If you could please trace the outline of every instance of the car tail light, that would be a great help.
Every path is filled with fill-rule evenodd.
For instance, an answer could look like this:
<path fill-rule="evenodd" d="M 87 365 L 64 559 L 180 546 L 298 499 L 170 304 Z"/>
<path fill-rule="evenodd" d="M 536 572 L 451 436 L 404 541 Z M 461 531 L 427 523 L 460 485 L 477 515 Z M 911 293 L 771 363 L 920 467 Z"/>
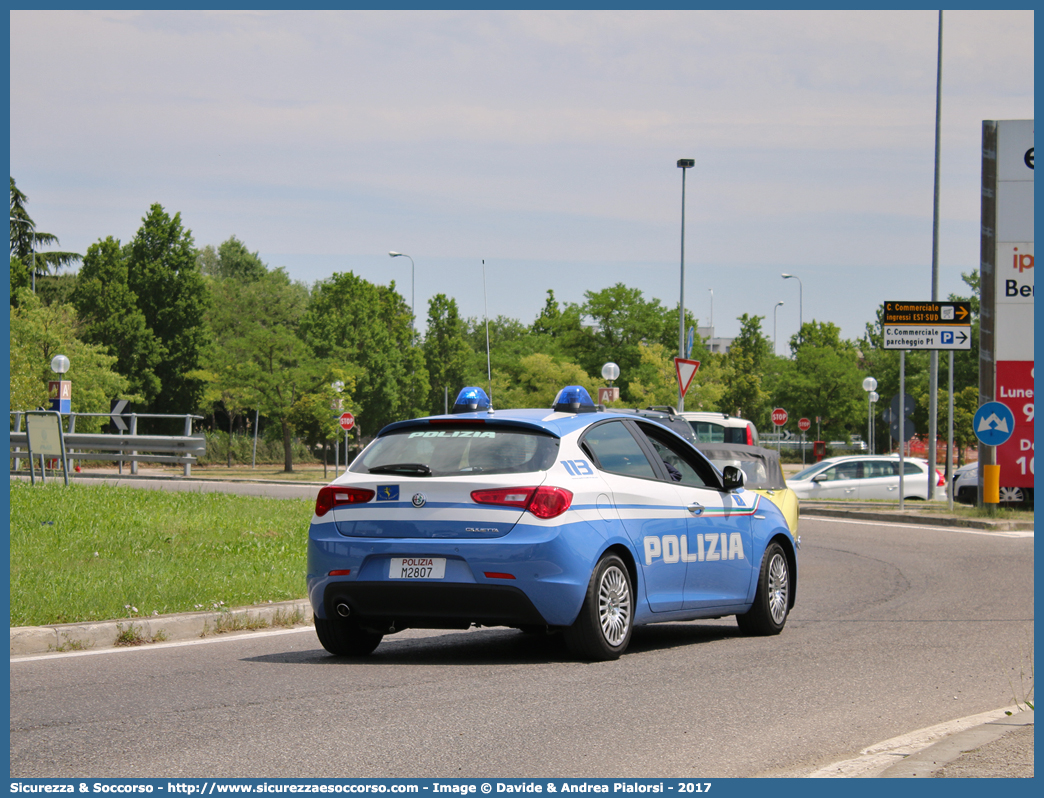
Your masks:
<path fill-rule="evenodd" d="M 362 488 L 330 485 L 320 489 L 316 499 L 315 512 L 316 516 L 323 516 L 330 510 L 336 507 L 344 505 L 366 503 L 373 499 L 376 491 Z"/>
<path fill-rule="evenodd" d="M 547 519 L 555 518 L 565 512 L 571 504 L 573 493 L 565 489 L 550 486 L 518 487 L 475 490 L 470 494 L 475 503 L 518 507 L 528 511 L 540 518 Z"/>
<path fill-rule="evenodd" d="M 545 519 L 555 518 L 568 510 L 573 496 L 572 492 L 561 488 L 546 486 L 542 486 L 536 490 L 532 501 L 527 509 L 536 516 Z"/>
<path fill-rule="evenodd" d="M 525 509 L 528 505 L 536 489 L 535 487 L 518 487 L 516 488 L 503 488 L 476 490 L 471 493 L 472 500 L 477 503 L 513 506 Z"/>
<path fill-rule="evenodd" d="M 941 487 L 946 485 L 944 474 L 936 468 L 936 472 L 938 479 L 937 486 Z"/>
<path fill-rule="evenodd" d="M 753 438 L 753 431 L 752 426 L 748 423 L 746 426 L 746 444 L 752 446 L 756 444 Z"/>

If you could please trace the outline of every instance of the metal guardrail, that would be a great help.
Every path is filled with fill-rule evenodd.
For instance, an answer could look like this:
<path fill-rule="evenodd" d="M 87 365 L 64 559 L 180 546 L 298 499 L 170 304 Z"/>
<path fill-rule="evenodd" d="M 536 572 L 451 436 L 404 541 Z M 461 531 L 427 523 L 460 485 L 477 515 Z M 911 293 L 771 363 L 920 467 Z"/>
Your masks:
<path fill-rule="evenodd" d="M 203 417 L 193 415 L 147 414 L 124 414 L 119 417 L 130 420 L 130 432 L 116 433 L 74 433 L 76 416 L 111 417 L 103 413 L 68 413 L 68 431 L 64 433 L 66 458 L 69 463 L 82 460 L 118 462 L 121 474 L 123 462 L 130 462 L 131 474 L 137 474 L 138 462 L 182 464 L 184 476 L 191 476 L 191 466 L 207 451 L 204 435 L 192 435 L 192 421 Z M 138 435 L 136 431 L 138 418 L 183 419 L 186 435 L 180 436 Z M 14 429 L 10 434 L 10 447 L 14 471 L 19 470 L 21 457 L 28 454 L 28 433 L 21 431 L 24 411 L 13 411 Z"/>
<path fill-rule="evenodd" d="M 763 433 L 760 436 L 760 445 L 769 448 L 773 448 L 812 452 L 814 442 L 810 440 L 802 441 L 798 439 L 786 440 L 780 440 L 779 434 Z M 868 448 L 864 441 L 854 440 L 849 443 L 841 441 L 834 441 L 826 442 L 826 448 L 832 451 L 855 452 L 866 452 Z"/>

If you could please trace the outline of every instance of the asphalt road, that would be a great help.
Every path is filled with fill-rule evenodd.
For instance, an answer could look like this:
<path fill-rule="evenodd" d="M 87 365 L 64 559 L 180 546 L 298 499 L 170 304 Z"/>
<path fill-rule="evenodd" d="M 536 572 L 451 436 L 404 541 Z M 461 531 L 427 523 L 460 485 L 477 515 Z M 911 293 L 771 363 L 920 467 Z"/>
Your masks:
<path fill-rule="evenodd" d="M 410 631 L 386 639 L 369 660 L 349 662 L 327 656 L 309 629 L 211 642 L 11 662 L 11 777 L 698 777 L 799 776 L 855 754 L 876 742 L 952 719 L 996 709 L 1021 698 L 1018 673 L 1033 668 L 1033 537 L 803 517 L 797 606 L 780 637 L 740 638 L 733 620 L 659 625 L 637 629 L 629 653 L 616 663 L 582 664 L 571 661 L 557 639 L 532 638 L 504 628 L 445 633 Z"/>

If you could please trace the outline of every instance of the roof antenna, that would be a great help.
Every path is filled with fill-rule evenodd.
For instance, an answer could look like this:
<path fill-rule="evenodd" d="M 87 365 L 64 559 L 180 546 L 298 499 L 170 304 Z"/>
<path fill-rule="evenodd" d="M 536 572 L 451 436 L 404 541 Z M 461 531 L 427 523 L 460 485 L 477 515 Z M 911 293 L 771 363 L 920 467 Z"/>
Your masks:
<path fill-rule="evenodd" d="M 491 376 L 490 353 L 488 318 L 488 306 L 486 294 L 485 265 L 484 259 L 482 259 L 484 306 L 486 335 L 487 353 L 487 372 L 489 393 L 490 405 L 488 412 L 492 414 L 493 408 Z"/>

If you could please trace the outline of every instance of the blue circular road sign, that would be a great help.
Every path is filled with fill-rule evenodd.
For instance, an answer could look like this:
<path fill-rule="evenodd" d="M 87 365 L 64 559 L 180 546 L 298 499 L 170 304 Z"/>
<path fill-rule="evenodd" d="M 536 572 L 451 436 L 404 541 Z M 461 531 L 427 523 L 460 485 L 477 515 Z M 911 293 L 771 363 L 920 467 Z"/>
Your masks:
<path fill-rule="evenodd" d="M 973 418 L 973 428 L 978 439 L 986 445 L 997 446 L 1004 444 L 1011 436 L 1014 430 L 1015 420 L 1013 413 L 1004 403 L 994 401 L 985 403 L 979 407 Z"/>

